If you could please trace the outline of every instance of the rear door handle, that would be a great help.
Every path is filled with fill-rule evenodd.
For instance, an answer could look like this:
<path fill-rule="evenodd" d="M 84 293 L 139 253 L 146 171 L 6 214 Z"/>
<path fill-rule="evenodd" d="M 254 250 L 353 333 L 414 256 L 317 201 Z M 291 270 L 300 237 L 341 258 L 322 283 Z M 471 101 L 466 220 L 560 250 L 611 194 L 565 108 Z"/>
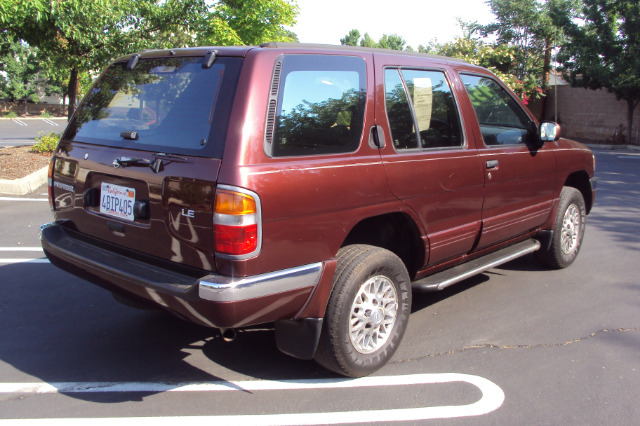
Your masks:
<path fill-rule="evenodd" d="M 486 168 L 489 169 L 493 169 L 498 168 L 499 162 L 498 164 L 498 160 L 489 160 L 487 161 L 486 162 Z"/>

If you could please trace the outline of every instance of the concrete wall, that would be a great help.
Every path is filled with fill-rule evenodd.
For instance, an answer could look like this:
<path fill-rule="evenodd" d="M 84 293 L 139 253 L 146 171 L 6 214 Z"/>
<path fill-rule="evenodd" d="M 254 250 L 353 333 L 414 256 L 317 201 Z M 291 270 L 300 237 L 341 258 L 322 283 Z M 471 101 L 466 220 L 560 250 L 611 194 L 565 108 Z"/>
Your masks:
<path fill-rule="evenodd" d="M 562 126 L 562 135 L 568 138 L 598 142 L 619 143 L 631 143 L 638 144 L 640 140 L 640 106 L 635 109 L 633 123 L 633 132 L 631 140 L 627 137 L 627 104 L 625 100 L 618 101 L 615 96 L 604 89 L 594 90 L 572 87 L 568 85 L 556 86 L 557 92 L 557 109 L 558 121 Z M 546 98 L 545 119 L 554 121 L 554 112 L 555 94 L 554 87 L 551 87 Z M 621 130 L 625 136 L 625 141 L 618 136 Z"/>

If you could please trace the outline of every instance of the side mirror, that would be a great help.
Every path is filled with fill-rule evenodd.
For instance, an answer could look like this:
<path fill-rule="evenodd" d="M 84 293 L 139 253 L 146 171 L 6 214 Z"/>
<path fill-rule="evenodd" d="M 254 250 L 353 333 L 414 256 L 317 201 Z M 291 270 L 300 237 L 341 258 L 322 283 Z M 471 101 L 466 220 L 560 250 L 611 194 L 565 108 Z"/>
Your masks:
<path fill-rule="evenodd" d="M 561 126 L 554 122 L 550 122 L 546 121 L 541 123 L 539 129 L 538 134 L 540 142 L 551 142 L 556 141 L 560 138 Z"/>

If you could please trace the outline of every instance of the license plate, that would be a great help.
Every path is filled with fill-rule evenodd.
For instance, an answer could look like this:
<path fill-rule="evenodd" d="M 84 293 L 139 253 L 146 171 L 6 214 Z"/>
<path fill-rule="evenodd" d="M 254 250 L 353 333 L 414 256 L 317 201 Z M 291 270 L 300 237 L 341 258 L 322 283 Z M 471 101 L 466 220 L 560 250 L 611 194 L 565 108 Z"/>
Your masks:
<path fill-rule="evenodd" d="M 135 199 L 135 189 L 107 183 L 101 183 L 101 193 L 100 212 L 107 215 L 126 220 L 134 221 L 134 214 L 133 214 Z"/>

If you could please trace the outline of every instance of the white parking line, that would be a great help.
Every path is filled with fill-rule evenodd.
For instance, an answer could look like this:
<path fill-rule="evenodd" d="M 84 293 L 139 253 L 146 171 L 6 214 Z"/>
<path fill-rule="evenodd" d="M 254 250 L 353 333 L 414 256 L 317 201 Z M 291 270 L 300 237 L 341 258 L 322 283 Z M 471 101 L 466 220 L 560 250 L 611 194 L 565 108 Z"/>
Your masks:
<path fill-rule="evenodd" d="M 52 126 L 54 126 L 58 127 L 59 125 L 60 124 L 54 122 L 54 121 L 44 118 L 46 119 L 43 119 L 44 122 Z"/>
<path fill-rule="evenodd" d="M 49 259 L 45 258 L 30 259 L 28 258 L 3 258 L 5 259 L 0 258 L 0 264 L 5 264 L 5 265 L 9 264 L 26 263 L 36 263 L 40 264 L 45 263 L 50 263 Z"/>
<path fill-rule="evenodd" d="M 14 119 L 11 121 L 13 121 L 17 124 L 21 126 L 26 126 L 28 125 L 24 122 L 18 119 Z"/>
<path fill-rule="evenodd" d="M 423 407 L 417 408 L 339 412 L 301 413 L 258 415 L 242 415 L 167 417 L 39 419 L 0 420 L 0 426 L 10 423 L 20 425 L 72 425 L 76 424 L 111 425 L 115 421 L 134 421 L 137 426 L 173 425 L 179 423 L 187 423 L 191 425 L 231 424 L 252 425 L 304 425 L 379 422 L 412 421 L 477 416 L 487 414 L 499 408 L 504 401 L 505 395 L 501 388 L 487 379 L 478 376 L 463 374 L 448 373 L 444 374 L 423 374 L 399 376 L 381 376 L 356 379 L 327 379 L 270 381 L 266 380 L 229 382 L 175 383 L 153 383 L 149 382 L 119 383 L 0 383 L 0 393 L 17 394 L 132 392 L 168 392 L 253 391 L 358 388 L 389 386 L 398 386 L 460 382 L 468 383 L 478 388 L 482 394 L 481 399 L 469 405 Z"/>
<path fill-rule="evenodd" d="M 0 265 L 5 265 L 21 263 L 50 263 L 48 259 L 46 258 L 0 258 Z M 42 247 L 31 247 L 20 246 L 16 247 L 0 247 L 0 253 L 7 252 L 26 252 L 43 253 Z"/>
<path fill-rule="evenodd" d="M 0 197 L 0 201 L 31 201 L 44 202 L 48 202 L 48 198 L 29 198 L 9 197 Z"/>

